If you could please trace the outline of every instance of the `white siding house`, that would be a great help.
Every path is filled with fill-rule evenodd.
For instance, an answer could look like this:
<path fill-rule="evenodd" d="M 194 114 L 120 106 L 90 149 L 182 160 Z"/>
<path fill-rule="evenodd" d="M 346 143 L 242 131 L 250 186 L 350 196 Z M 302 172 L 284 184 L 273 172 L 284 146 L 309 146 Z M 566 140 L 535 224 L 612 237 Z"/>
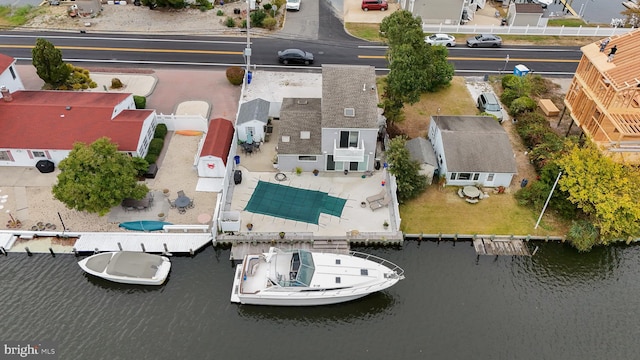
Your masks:
<path fill-rule="evenodd" d="M 431 116 L 428 137 L 432 145 L 438 162 L 439 174 L 445 178 L 447 185 L 463 186 L 470 185 L 477 185 L 487 187 L 509 186 L 517 171 L 514 154 L 507 133 L 493 117 L 469 116 Z"/>
<path fill-rule="evenodd" d="M 265 126 L 268 124 L 270 103 L 267 101 L 259 98 L 241 104 L 236 122 L 236 128 L 239 141 L 246 142 L 261 142 L 265 141 Z"/>

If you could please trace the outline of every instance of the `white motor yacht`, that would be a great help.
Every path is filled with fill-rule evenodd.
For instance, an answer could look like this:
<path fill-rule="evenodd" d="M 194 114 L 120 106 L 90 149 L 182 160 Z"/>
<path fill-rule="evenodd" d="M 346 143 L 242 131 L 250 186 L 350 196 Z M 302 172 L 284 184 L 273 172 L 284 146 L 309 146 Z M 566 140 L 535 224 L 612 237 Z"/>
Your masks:
<path fill-rule="evenodd" d="M 77 263 L 86 273 L 108 280 L 120 283 L 146 285 L 159 285 L 163 284 L 167 277 L 171 267 L 171 263 L 167 257 L 145 253 L 124 251 L 122 252 L 106 252 L 93 255 L 86 258 Z"/>
<path fill-rule="evenodd" d="M 268 253 L 245 256 L 242 263 L 237 265 L 232 289 L 231 302 L 258 305 L 287 306 L 310 306 L 340 303 L 360 298 L 369 294 L 389 288 L 404 278 L 404 270 L 392 263 L 376 256 L 357 252 L 342 254 L 313 252 L 306 250 L 293 250 L 285 251 L 272 247 Z"/>

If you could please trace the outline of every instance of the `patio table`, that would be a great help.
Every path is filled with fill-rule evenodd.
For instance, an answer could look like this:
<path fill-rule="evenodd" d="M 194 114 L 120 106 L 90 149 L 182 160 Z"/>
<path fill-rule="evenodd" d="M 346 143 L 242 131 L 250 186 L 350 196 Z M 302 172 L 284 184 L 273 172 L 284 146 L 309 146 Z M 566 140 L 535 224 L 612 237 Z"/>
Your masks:
<path fill-rule="evenodd" d="M 471 198 L 478 198 L 480 195 L 480 191 L 477 187 L 473 186 L 465 186 L 463 189 L 463 193 L 466 197 Z"/>

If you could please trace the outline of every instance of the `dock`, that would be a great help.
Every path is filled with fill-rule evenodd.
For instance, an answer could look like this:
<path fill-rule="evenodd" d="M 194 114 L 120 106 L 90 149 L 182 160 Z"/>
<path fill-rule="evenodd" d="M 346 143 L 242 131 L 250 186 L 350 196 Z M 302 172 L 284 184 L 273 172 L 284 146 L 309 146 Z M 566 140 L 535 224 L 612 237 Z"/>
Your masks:
<path fill-rule="evenodd" d="M 477 255 L 493 255 L 497 256 L 501 255 L 520 256 L 532 256 L 526 244 L 523 240 L 505 238 L 503 239 L 477 238 L 472 241 Z"/>
<path fill-rule="evenodd" d="M 110 251 L 133 251 L 153 253 L 162 253 L 166 252 L 177 253 L 193 253 L 213 241 L 212 233 L 125 233 L 83 233 L 75 243 L 74 247 L 77 252 L 92 252 L 97 251 L 101 252 Z"/>
<path fill-rule="evenodd" d="M 559 1 L 573 16 L 580 17 L 577 12 L 573 9 L 567 1 L 568 0 L 559 0 Z"/>

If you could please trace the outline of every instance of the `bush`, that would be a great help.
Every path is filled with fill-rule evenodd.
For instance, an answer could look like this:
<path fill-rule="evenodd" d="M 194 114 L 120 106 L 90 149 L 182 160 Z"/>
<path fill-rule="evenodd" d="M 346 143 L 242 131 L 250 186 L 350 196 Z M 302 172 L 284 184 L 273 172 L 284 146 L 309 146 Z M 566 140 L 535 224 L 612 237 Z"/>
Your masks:
<path fill-rule="evenodd" d="M 500 100 L 508 109 L 513 101 L 521 96 L 519 92 L 513 89 L 505 89 L 501 95 L 500 96 Z"/>
<path fill-rule="evenodd" d="M 600 243 L 598 228 L 590 222 L 586 220 L 579 220 L 573 222 L 571 227 L 567 235 L 567 239 L 578 251 L 583 252 L 589 251 L 595 245 Z"/>
<path fill-rule="evenodd" d="M 221 10 L 218 10 L 216 14 L 218 16 L 223 16 L 224 14 L 225 13 Z M 227 26 L 229 27 L 228 24 Z M 231 27 L 233 27 L 232 25 Z"/>
<path fill-rule="evenodd" d="M 267 17 L 267 18 L 263 20 L 263 27 L 269 30 L 274 30 L 277 24 L 277 20 L 275 18 L 271 17 Z"/>
<path fill-rule="evenodd" d="M 279 11 L 285 9 L 286 0 L 273 0 L 271 1 L 272 5 L 277 6 L 277 8 Z"/>
<path fill-rule="evenodd" d="M 120 79 L 116 78 L 112 78 L 111 83 L 111 88 L 114 89 L 119 89 L 123 87 L 123 84 Z"/>
<path fill-rule="evenodd" d="M 517 76 L 512 74 L 509 74 L 502 77 L 502 87 L 504 90 L 509 89 L 517 89 L 519 85 L 520 80 Z"/>
<path fill-rule="evenodd" d="M 196 0 L 195 3 L 199 8 L 200 10 L 204 12 L 204 11 L 209 10 L 213 8 L 213 4 L 210 1 L 206 0 Z"/>
<path fill-rule="evenodd" d="M 236 24 L 235 20 L 231 17 L 227 17 L 225 22 L 225 26 L 231 28 L 236 26 Z"/>
<path fill-rule="evenodd" d="M 267 17 L 267 13 L 263 10 L 262 9 L 252 12 L 250 16 L 251 20 L 251 26 L 258 27 L 263 27 L 263 22 L 266 17 Z"/>
<path fill-rule="evenodd" d="M 245 70 L 240 67 L 234 66 L 233 67 L 229 67 L 226 71 L 226 76 L 229 82 L 233 85 L 241 85 L 244 79 L 244 71 Z"/>
<path fill-rule="evenodd" d="M 509 111 L 512 116 L 517 116 L 523 113 L 527 112 L 531 112 L 536 109 L 536 102 L 528 96 L 522 96 L 512 101 L 509 107 Z"/>
<path fill-rule="evenodd" d="M 245 28 L 246 30 L 247 26 L 247 22 L 246 19 L 243 19 L 240 25 L 241 28 Z"/>
<path fill-rule="evenodd" d="M 137 95 L 133 95 L 133 99 L 135 104 L 136 109 L 145 109 L 146 107 L 146 97 Z"/>
<path fill-rule="evenodd" d="M 272 4 L 268 3 L 263 5 L 263 9 L 266 11 L 268 11 L 272 9 Z"/>
<path fill-rule="evenodd" d="M 156 127 L 154 134 L 154 138 L 160 139 L 164 139 L 165 138 L 168 131 L 166 124 L 158 124 Z"/>
<path fill-rule="evenodd" d="M 159 155 L 162 150 L 164 144 L 164 140 L 159 138 L 155 138 L 151 140 L 149 147 L 148 154 L 150 154 Z"/>
<path fill-rule="evenodd" d="M 152 164 L 156 162 L 159 156 L 154 154 L 148 153 L 145 157 L 144 159 L 148 162 L 146 163 Z"/>

